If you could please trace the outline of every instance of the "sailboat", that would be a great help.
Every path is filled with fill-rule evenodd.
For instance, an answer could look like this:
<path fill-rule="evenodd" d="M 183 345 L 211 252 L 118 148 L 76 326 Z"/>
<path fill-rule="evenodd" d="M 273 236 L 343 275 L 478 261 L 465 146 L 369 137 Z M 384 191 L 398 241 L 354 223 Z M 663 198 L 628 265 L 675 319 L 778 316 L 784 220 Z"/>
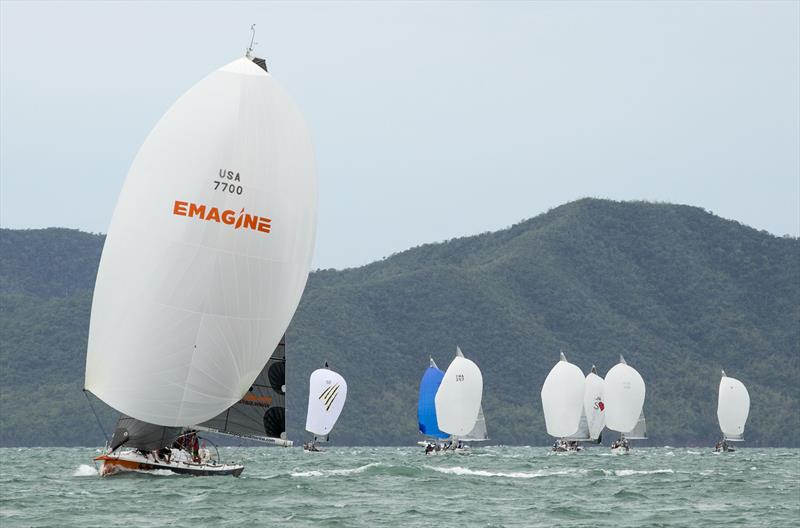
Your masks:
<path fill-rule="evenodd" d="M 341 375 L 329 369 L 326 361 L 324 368 L 315 370 L 310 376 L 309 385 L 309 395 L 306 424 L 305 429 L 314 435 L 313 440 L 304 443 L 304 452 L 321 452 L 317 442 L 329 440 L 329 435 L 341 413 L 346 400 L 347 392 L 347 383 Z"/>
<path fill-rule="evenodd" d="M 578 440 L 588 439 L 588 428 L 586 424 L 586 418 L 583 414 L 583 406 L 585 379 L 581 369 L 567 360 L 563 352 L 560 352 L 560 359 L 549 372 L 541 389 L 541 398 L 547 433 L 557 439 L 552 448 L 556 452 L 576 452 L 582 449 L 578 444 Z"/>
<path fill-rule="evenodd" d="M 432 357 L 429 359 L 429 365 L 424 372 L 420 382 L 418 404 L 418 428 L 424 439 L 417 443 L 429 451 L 434 450 L 440 441 L 449 437 L 449 435 L 439 429 L 435 405 L 435 397 L 444 376 L 444 372 L 439 369 Z"/>
<path fill-rule="evenodd" d="M 449 442 L 437 452 L 465 452 L 463 441 L 475 428 L 481 409 L 483 386 L 482 374 L 478 366 L 472 361 L 464 357 L 459 347 L 457 347 L 456 356 L 449 365 L 436 392 L 434 400 L 437 421 L 440 431 L 449 435 Z"/>
<path fill-rule="evenodd" d="M 585 377 L 584 388 L 583 405 L 581 417 L 579 424 L 578 430 L 564 439 L 567 443 L 572 442 L 574 447 L 581 449 L 577 442 L 600 444 L 602 440 L 602 431 L 605 425 L 603 394 L 604 380 L 597 375 L 596 368 L 593 364 L 590 373 Z M 569 447 L 570 443 L 565 446 Z"/>
<path fill-rule="evenodd" d="M 204 429 L 262 439 L 285 445 L 283 354 L 282 338 L 297 307 L 307 279 L 315 237 L 317 199 L 315 165 L 309 131 L 293 102 L 267 71 L 265 61 L 252 55 L 252 43 L 246 55 L 216 70 L 180 97 L 159 121 L 138 152 L 121 191 L 105 243 L 97 275 L 91 313 L 84 388 L 122 414 L 107 450 L 99 459 L 102 474 L 163 469 L 196 475 L 241 474 L 243 466 L 223 464 L 198 448 L 197 431 Z"/>
<path fill-rule="evenodd" d="M 603 379 L 597 373 L 596 367 L 592 365 L 591 371 L 586 377 L 583 405 L 584 413 L 587 423 L 589 441 L 600 444 L 602 440 L 602 432 L 605 426 L 605 403 L 603 398 L 605 383 Z"/>
<path fill-rule="evenodd" d="M 732 452 L 736 450 L 727 442 L 743 442 L 744 427 L 749 414 L 750 402 L 749 394 L 743 383 L 737 379 L 726 376 L 724 369 L 721 373 L 721 378 L 719 387 L 717 416 L 722 436 L 722 440 L 716 444 L 715 451 L 720 452 Z"/>
<path fill-rule="evenodd" d="M 619 454 L 627 453 L 630 448 L 629 440 L 647 438 L 643 409 L 645 397 L 645 384 L 640 374 L 626 363 L 624 358 L 620 354 L 620 361 L 606 375 L 604 386 L 605 412 L 605 419 L 606 427 L 620 433 L 620 438 L 611 445 L 612 453 Z"/>

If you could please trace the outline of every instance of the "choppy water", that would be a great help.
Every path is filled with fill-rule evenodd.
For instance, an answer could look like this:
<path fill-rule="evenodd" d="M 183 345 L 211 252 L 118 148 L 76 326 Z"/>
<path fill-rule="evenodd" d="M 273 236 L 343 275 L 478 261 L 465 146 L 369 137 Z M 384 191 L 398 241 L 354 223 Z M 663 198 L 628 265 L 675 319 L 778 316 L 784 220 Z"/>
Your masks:
<path fill-rule="evenodd" d="M 243 461 L 247 466 L 242 477 L 190 477 L 171 474 L 98 477 L 91 461 L 97 450 L 86 448 L 32 449 L 0 449 L 0 524 L 4 528 L 16 527 L 131 526 L 232 526 L 493 526 L 797 526 L 800 521 L 800 449 L 744 449 L 732 454 L 712 454 L 710 449 L 638 448 L 626 456 L 612 456 L 606 448 L 593 448 L 581 454 L 553 455 L 545 448 L 511 447 L 480 447 L 468 456 L 424 457 L 421 448 L 333 448 L 322 454 L 308 454 L 297 448 L 223 448 L 223 459 Z"/>

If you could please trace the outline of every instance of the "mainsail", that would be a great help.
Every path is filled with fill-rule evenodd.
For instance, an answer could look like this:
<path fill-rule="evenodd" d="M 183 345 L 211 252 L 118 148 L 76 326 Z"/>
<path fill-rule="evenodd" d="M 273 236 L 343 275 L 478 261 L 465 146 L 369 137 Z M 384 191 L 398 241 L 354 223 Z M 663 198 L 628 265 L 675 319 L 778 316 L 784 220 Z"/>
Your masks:
<path fill-rule="evenodd" d="M 288 326 L 306 283 L 314 243 L 317 201 L 315 163 L 309 131 L 292 100 L 259 62 L 243 57 L 210 74 L 178 99 L 159 121 L 138 152 L 121 191 L 105 243 L 94 290 L 86 365 L 85 388 L 121 413 L 149 423 L 166 426 L 186 426 L 211 420 L 239 402 L 255 382 Z"/>
<path fill-rule="evenodd" d="M 743 435 L 746 421 L 749 413 L 750 401 L 749 394 L 744 384 L 737 379 L 726 376 L 723 370 L 719 388 L 717 415 L 721 431 L 725 440 L 732 441 L 744 441 Z"/>
<path fill-rule="evenodd" d="M 474 428 L 481 406 L 483 383 L 481 371 L 475 363 L 465 358 L 457 346 L 457 354 L 446 371 L 444 377 L 435 397 L 435 403 L 436 413 L 440 430 L 456 437 L 462 437 L 468 434 Z"/>
<path fill-rule="evenodd" d="M 587 420 L 588 434 L 591 440 L 596 441 L 600 438 L 602 431 L 605 426 L 605 404 L 603 400 L 604 380 L 596 374 L 596 369 L 593 364 L 591 372 L 586 377 L 583 405 L 584 411 L 584 416 Z"/>
<path fill-rule="evenodd" d="M 347 383 L 341 375 L 327 368 L 322 368 L 312 372 L 309 382 L 309 396 L 306 425 L 305 427 L 307 431 L 317 436 L 327 436 L 333 428 L 341 413 L 346 399 L 347 391 Z"/>
<path fill-rule="evenodd" d="M 420 383 L 418 405 L 418 423 L 420 433 L 428 437 L 445 438 L 450 435 L 441 431 L 438 426 L 435 404 L 435 396 L 443 378 L 444 374 L 437 366 L 433 359 L 430 357 L 430 364 L 423 375 Z"/>
<path fill-rule="evenodd" d="M 578 431 L 583 411 L 584 384 L 585 380 L 582 371 L 575 365 L 567 361 L 565 355 L 561 352 L 560 360 L 550 371 L 541 389 L 541 397 L 547 432 L 557 438 L 565 438 L 574 434 Z"/>
<path fill-rule="evenodd" d="M 230 435 L 255 439 L 282 445 L 292 445 L 287 439 L 285 413 L 285 335 L 276 348 L 272 356 L 247 392 L 238 402 L 217 416 L 196 426 L 195 429 L 217 432 Z"/>
<path fill-rule="evenodd" d="M 472 430 L 460 439 L 466 441 L 479 442 L 489 440 L 484 413 L 481 405 L 475 424 Z"/>
<path fill-rule="evenodd" d="M 648 438 L 647 435 L 646 422 L 644 412 L 642 411 L 636 424 L 634 428 L 630 431 L 624 433 L 625 438 L 632 440 L 643 440 Z"/>
<path fill-rule="evenodd" d="M 564 438 L 565 440 L 572 441 L 588 441 L 592 440 L 589 434 L 589 428 L 586 415 L 582 412 L 578 428 L 576 432 Z"/>
<path fill-rule="evenodd" d="M 643 406 L 645 398 L 645 384 L 640 374 L 626 363 L 624 359 L 620 354 L 620 362 L 609 370 L 606 376 L 604 385 L 605 415 L 606 426 L 610 429 L 622 433 L 627 433 L 634 430 L 643 412 Z"/>

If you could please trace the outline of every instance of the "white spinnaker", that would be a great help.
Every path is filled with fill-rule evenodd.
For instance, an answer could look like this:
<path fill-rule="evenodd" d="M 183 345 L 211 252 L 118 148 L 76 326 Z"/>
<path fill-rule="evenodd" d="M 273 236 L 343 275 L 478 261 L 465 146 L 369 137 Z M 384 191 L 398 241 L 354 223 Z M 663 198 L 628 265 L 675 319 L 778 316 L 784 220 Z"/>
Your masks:
<path fill-rule="evenodd" d="M 341 414 L 347 396 L 347 385 L 342 375 L 325 368 L 312 371 L 309 383 L 309 398 L 305 430 L 319 436 L 325 436 L 329 434 Z"/>
<path fill-rule="evenodd" d="M 723 371 L 719 389 L 717 416 L 721 430 L 725 439 L 731 441 L 744 441 L 743 435 L 746 421 L 749 413 L 750 401 L 749 393 L 743 383 L 737 379 L 725 376 Z"/>
<path fill-rule="evenodd" d="M 620 356 L 620 362 L 609 370 L 606 375 L 604 384 L 605 420 L 606 427 L 617 432 L 625 433 L 633 430 L 637 424 L 642 411 L 645 398 L 645 384 L 640 374 L 634 369 L 625 363 L 624 359 Z"/>
<path fill-rule="evenodd" d="M 562 353 L 561 359 L 550 371 L 541 389 L 541 397 L 547 432 L 552 436 L 559 438 L 569 437 L 578 431 L 583 411 L 583 400 L 585 379 L 581 370 L 575 365 L 567 361 Z"/>
<path fill-rule="evenodd" d="M 604 380 L 593 371 L 586 375 L 583 404 L 584 413 L 586 417 L 589 432 L 589 436 L 593 441 L 598 439 L 605 425 L 605 414 L 604 412 L 605 404 L 603 400 Z"/>
<path fill-rule="evenodd" d="M 440 430 L 456 437 L 468 435 L 475 426 L 481 406 L 483 384 L 482 375 L 477 365 L 472 361 L 461 356 L 456 356 L 447 369 L 435 397 L 435 405 L 438 424 Z"/>
<path fill-rule="evenodd" d="M 85 388 L 122 413 L 155 425 L 182 426 L 207 421 L 239 400 L 253 383 L 287 328 L 305 286 L 313 250 L 317 209 L 316 171 L 310 134 L 298 109 L 271 76 L 247 58 L 239 59 L 210 74 L 178 99 L 152 130 L 135 158 L 120 195 L 104 247 L 94 292 L 87 356 Z"/>

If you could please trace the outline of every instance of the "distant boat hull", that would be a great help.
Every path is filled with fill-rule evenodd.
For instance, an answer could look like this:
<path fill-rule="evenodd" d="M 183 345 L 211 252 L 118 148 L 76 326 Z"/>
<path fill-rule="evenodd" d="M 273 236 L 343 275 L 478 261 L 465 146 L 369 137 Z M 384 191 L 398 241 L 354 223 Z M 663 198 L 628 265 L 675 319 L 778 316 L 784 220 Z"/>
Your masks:
<path fill-rule="evenodd" d="M 128 451 L 117 454 L 105 454 L 94 459 L 102 464 L 99 471 L 101 476 L 109 476 L 127 472 L 148 473 L 153 473 L 164 470 L 179 474 L 197 476 L 240 476 L 244 469 L 244 465 L 232 464 L 198 463 L 182 461 L 168 463 L 154 461 L 140 454 Z"/>

